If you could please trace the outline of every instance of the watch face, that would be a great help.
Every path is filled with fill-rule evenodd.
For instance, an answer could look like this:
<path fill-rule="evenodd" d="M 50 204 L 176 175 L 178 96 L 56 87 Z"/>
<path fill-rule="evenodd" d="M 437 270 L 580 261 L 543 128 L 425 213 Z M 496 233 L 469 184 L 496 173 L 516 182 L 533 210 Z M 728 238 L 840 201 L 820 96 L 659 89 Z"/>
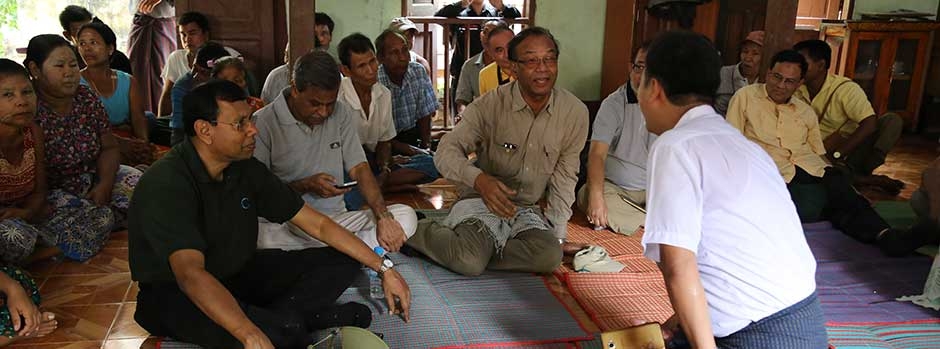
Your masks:
<path fill-rule="evenodd" d="M 392 268 L 394 265 L 394 263 L 389 259 L 384 259 L 383 262 L 383 266 L 387 267 L 388 268 Z"/>

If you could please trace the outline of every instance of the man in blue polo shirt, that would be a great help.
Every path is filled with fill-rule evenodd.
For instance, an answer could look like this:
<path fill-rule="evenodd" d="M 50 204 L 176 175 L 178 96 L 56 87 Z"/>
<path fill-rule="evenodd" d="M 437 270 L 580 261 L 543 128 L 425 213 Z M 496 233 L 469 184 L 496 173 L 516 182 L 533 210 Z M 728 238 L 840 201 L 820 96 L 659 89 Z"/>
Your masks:
<path fill-rule="evenodd" d="M 135 315 L 136 322 L 154 336 L 166 336 L 210 348 L 295 348 L 308 346 L 311 330 L 348 325 L 367 327 L 372 320 L 368 308 L 358 303 L 335 304 L 337 298 L 352 282 L 361 263 L 381 273 L 390 311 L 398 311 L 394 300 L 398 297 L 405 320 L 409 318 L 410 292 L 407 285 L 388 260 L 383 260 L 358 239 L 325 216 L 305 205 L 296 193 L 252 157 L 257 129 L 251 119 L 251 109 L 241 88 L 229 81 L 213 81 L 197 87 L 184 99 L 183 107 L 187 139 L 154 164 L 140 180 L 130 206 L 129 229 L 129 258 L 132 277 L 140 287 Z M 299 251 L 257 250 L 258 216 L 277 222 L 289 221 L 311 236 L 332 247 Z"/>

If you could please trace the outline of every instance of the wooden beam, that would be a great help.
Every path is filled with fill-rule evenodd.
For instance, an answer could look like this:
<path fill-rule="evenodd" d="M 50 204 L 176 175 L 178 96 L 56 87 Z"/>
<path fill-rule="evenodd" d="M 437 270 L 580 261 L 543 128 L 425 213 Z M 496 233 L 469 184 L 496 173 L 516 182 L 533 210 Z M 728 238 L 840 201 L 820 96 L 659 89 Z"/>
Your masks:
<path fill-rule="evenodd" d="M 315 40 L 314 29 L 315 25 L 314 21 L 315 5 L 316 0 L 285 0 L 287 5 L 287 15 L 288 21 L 287 26 L 290 49 L 289 47 L 290 67 L 300 57 L 304 54 L 314 49 L 315 45 L 313 40 Z"/>
<path fill-rule="evenodd" d="M 628 78 L 629 64 L 632 60 L 633 34 L 634 23 L 633 16 L 636 4 L 636 0 L 607 0 L 602 67 L 601 86 L 600 97 L 604 98 L 626 82 Z"/>
<path fill-rule="evenodd" d="M 762 57 L 761 73 L 759 75 L 760 80 L 763 81 L 764 72 L 769 69 L 771 58 L 775 54 L 780 51 L 791 48 L 795 43 L 791 41 L 795 34 L 795 27 L 798 4 L 798 0 L 768 0 L 764 28 L 765 36 Z"/>

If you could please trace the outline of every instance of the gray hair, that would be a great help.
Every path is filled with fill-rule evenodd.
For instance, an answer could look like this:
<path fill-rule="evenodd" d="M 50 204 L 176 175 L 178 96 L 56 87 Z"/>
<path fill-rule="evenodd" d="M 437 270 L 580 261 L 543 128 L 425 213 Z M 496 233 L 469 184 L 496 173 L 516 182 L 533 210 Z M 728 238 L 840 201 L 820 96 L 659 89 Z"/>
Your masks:
<path fill-rule="evenodd" d="M 292 78 L 293 84 L 297 91 L 302 92 L 311 87 L 329 91 L 338 90 L 341 82 L 340 73 L 337 64 L 331 55 L 323 51 L 316 50 L 307 53 L 300 57 L 294 64 Z"/>

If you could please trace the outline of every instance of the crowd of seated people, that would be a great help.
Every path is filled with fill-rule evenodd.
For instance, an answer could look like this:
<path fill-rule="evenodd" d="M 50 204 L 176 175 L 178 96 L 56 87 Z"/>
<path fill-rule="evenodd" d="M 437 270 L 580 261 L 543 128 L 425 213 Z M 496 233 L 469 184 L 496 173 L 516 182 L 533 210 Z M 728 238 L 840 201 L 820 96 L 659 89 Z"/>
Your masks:
<path fill-rule="evenodd" d="M 567 240 L 568 221 L 578 206 L 595 229 L 628 235 L 643 230 L 644 255 L 660 264 L 676 314 L 663 327 L 665 337 L 698 346 L 813 348 L 826 340 L 813 277 L 816 265 L 800 228 L 802 213 L 811 205 L 795 192 L 808 188 L 823 197 L 822 217 L 850 236 L 877 245 L 889 256 L 905 256 L 921 245 L 940 241 L 934 172 L 928 169 L 914 206 L 921 218 L 911 229 L 891 229 L 853 185 L 869 185 L 897 193 L 898 183 L 872 174 L 895 144 L 900 133 L 895 115 L 877 116 L 855 82 L 826 73 L 831 55 L 823 41 L 806 41 L 773 56 L 765 78 L 760 77 L 764 32 L 751 32 L 741 44 L 738 64 L 722 68 L 713 45 L 701 35 L 668 31 L 634 52 L 628 81 L 603 101 L 591 128 L 586 105 L 557 82 L 561 47 L 549 29 L 534 26 L 517 33 L 501 19 L 482 22 L 469 47 L 461 47 L 471 31 L 455 30 L 454 75 L 460 123 L 432 150 L 431 121 L 440 108 L 428 61 L 414 51 L 415 23 L 397 17 L 374 39 L 357 32 L 342 38 L 330 54 L 335 23 L 326 13 L 315 13 L 315 49 L 270 71 L 259 94 L 241 54 L 210 38 L 209 19 L 199 12 L 185 12 L 175 24 L 183 47 L 164 57 L 162 98 L 149 108 L 140 83 L 124 65 L 113 30 L 79 6 L 69 6 L 60 15 L 64 35 L 38 35 L 30 40 L 23 65 L 0 58 L 0 293 L 6 294 L 10 323 L 0 323 L 1 344 L 51 333 L 56 328 L 55 314 L 39 311 L 36 285 L 19 269 L 38 247 L 50 247 L 72 260 L 85 261 L 98 254 L 114 230 L 128 228 L 131 275 L 140 286 L 135 320 L 153 335 L 170 337 L 209 347 L 304 347 L 314 330 L 345 325 L 368 327 L 373 315 L 362 303 L 334 304 L 363 265 L 382 274 L 389 309 L 410 318 L 411 291 L 390 260 L 371 252 L 376 247 L 425 257 L 456 273 L 475 277 L 488 270 L 547 273 L 587 246 Z M 443 219 L 423 219 L 408 205 L 386 203 L 384 194 L 411 191 L 442 176 L 455 186 L 460 196 Z M 519 18 L 520 11 L 499 1 L 463 0 L 443 6 L 440 16 Z M 159 121 L 154 114 L 169 122 L 171 150 L 158 160 L 151 141 Z M 709 259 L 735 243 L 766 253 Z M 586 184 L 578 191 L 579 154 L 588 143 Z M 788 275 L 775 281 L 757 277 L 769 270 Z"/>

